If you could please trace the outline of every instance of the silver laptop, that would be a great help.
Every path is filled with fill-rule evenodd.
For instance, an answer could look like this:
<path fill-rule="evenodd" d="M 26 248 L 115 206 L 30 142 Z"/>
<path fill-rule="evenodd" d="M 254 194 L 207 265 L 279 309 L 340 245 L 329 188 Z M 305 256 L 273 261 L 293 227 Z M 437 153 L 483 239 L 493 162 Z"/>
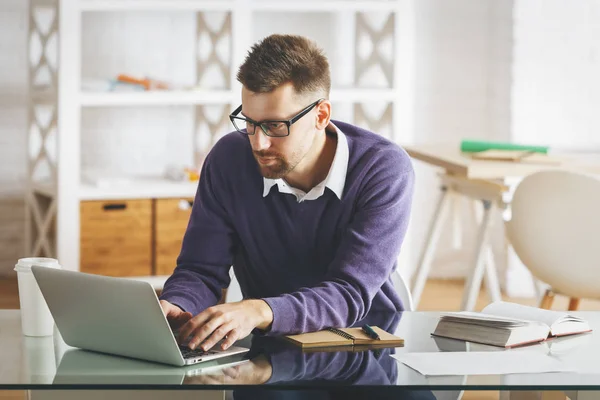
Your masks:
<path fill-rule="evenodd" d="M 194 350 L 179 344 L 164 315 L 155 291 L 149 283 L 125 278 L 108 277 L 79 272 L 32 266 L 32 271 L 63 339 L 67 345 L 83 349 L 179 366 L 188 365 L 247 352 L 248 348 L 233 346 L 226 350 L 220 350 L 218 345 L 205 352 L 198 349 Z"/>

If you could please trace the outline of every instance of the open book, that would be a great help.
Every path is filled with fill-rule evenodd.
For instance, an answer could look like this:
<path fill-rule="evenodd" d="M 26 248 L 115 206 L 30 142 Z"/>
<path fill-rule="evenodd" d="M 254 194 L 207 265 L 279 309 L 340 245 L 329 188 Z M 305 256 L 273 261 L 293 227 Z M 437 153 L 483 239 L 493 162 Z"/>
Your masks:
<path fill-rule="evenodd" d="M 468 312 L 446 313 L 442 315 L 432 335 L 503 347 L 513 347 L 533 343 L 540 342 L 552 337 L 569 335 L 591 331 L 589 324 L 581 318 L 558 311 L 553 311 L 506 302 L 494 302 L 483 309 L 481 313 Z"/>
<path fill-rule="evenodd" d="M 304 349 L 309 348 L 317 348 L 339 346 L 361 346 L 384 347 L 400 347 L 404 345 L 404 340 L 385 331 L 373 325 L 373 330 L 379 335 L 380 339 L 373 339 L 363 332 L 361 328 L 332 328 L 315 332 L 284 336 L 284 338 L 293 343 L 300 346 Z"/>

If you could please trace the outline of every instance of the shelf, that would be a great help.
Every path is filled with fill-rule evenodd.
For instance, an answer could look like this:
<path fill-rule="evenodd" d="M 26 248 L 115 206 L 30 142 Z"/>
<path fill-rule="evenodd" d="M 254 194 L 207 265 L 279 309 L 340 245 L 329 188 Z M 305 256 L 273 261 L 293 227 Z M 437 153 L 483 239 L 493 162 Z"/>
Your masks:
<path fill-rule="evenodd" d="M 121 184 L 110 187 L 99 187 L 89 184 L 81 184 L 79 190 L 79 199 L 83 201 L 88 200 L 110 200 L 131 199 L 154 198 L 194 198 L 196 191 L 198 182 L 178 182 L 157 178 L 155 179 L 137 179 L 129 184 Z"/>
<path fill-rule="evenodd" d="M 142 91 L 138 92 L 82 92 L 80 96 L 82 107 L 141 106 L 167 106 L 213 104 L 231 104 L 236 107 L 240 100 L 241 95 L 232 91 L 198 91 L 192 92 L 170 91 Z M 393 89 L 332 89 L 330 99 L 335 102 L 352 102 L 393 101 L 397 96 L 397 91 Z"/>
<path fill-rule="evenodd" d="M 239 101 L 240 94 L 229 90 L 216 90 L 214 91 L 151 91 L 129 92 L 80 92 L 80 99 L 81 105 L 85 107 L 135 106 L 170 105 L 176 106 L 181 105 L 218 104 L 228 104 L 234 101 Z"/>
<path fill-rule="evenodd" d="M 100 187 L 90 184 L 82 183 L 79 188 L 79 200 L 108 200 L 131 199 L 160 198 L 192 198 L 195 196 L 198 182 L 179 182 L 158 178 L 139 178 L 127 184 L 116 184 L 111 187 Z M 55 190 L 51 183 L 34 183 L 32 186 L 33 192 L 49 197 L 55 197 Z"/>
<path fill-rule="evenodd" d="M 351 3 L 339 0 L 309 0 L 301 2 L 282 0 L 257 0 L 240 2 L 236 1 L 184 0 L 81 0 L 79 8 L 83 11 L 114 11 L 137 10 L 160 10 L 169 11 L 185 10 L 208 11 L 224 11 L 240 9 L 244 11 L 286 11 L 316 12 L 339 11 L 341 6 L 346 10 L 366 11 L 389 10 L 395 10 L 402 1 L 388 0 L 359 0 Z"/>
<path fill-rule="evenodd" d="M 234 8 L 234 2 L 223 0 L 129 0 L 80 0 L 80 9 L 83 11 L 116 11 L 139 10 L 170 10 L 174 11 L 181 10 L 218 11 L 230 10 Z"/>

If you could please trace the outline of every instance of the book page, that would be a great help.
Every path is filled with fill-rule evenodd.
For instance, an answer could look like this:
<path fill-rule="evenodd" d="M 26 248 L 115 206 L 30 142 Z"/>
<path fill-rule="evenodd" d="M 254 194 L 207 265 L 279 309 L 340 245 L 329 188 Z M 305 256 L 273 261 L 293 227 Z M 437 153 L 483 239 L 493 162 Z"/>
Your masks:
<path fill-rule="evenodd" d="M 514 303 L 505 302 L 499 301 L 501 302 L 494 302 L 483 309 L 482 312 L 489 315 L 494 315 L 525 320 L 542 322 L 543 323 L 550 327 L 558 321 L 571 316 L 563 312 L 547 310 L 534 307 L 526 306 Z"/>

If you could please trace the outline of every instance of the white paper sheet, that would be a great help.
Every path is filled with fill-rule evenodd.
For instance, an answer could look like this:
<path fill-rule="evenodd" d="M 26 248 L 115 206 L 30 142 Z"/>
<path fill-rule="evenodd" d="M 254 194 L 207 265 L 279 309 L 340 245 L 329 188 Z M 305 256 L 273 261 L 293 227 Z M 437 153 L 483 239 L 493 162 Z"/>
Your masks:
<path fill-rule="evenodd" d="M 429 376 L 458 375 L 492 375 L 522 373 L 565 372 L 573 371 L 573 369 L 554 357 L 536 352 L 509 351 L 479 352 L 442 352 L 408 353 L 395 354 L 391 356 L 406 365 L 424 375 Z"/>

